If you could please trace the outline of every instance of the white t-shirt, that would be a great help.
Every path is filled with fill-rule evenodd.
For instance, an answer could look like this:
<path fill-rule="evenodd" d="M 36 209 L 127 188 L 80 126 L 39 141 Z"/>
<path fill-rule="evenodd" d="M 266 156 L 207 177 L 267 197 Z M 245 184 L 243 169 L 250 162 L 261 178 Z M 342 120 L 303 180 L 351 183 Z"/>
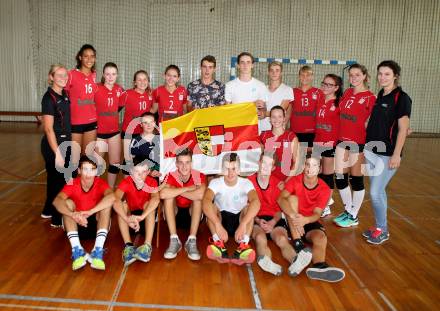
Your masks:
<path fill-rule="evenodd" d="M 268 91 L 269 97 L 268 95 L 268 100 L 266 104 L 268 112 L 271 108 L 277 105 L 281 105 L 282 101 L 285 100 L 293 101 L 294 99 L 293 89 L 283 83 L 281 83 L 279 87 L 273 92 Z M 259 120 L 259 130 L 260 132 L 264 131 L 271 130 L 270 118 L 266 117 L 265 119 Z"/>
<path fill-rule="evenodd" d="M 248 193 L 252 190 L 254 190 L 254 187 L 251 181 L 246 178 L 239 177 L 235 186 L 230 186 L 226 185 L 225 181 L 223 176 L 218 178 L 213 179 L 209 184 L 208 188 L 212 190 L 215 194 L 214 203 L 219 209 L 221 211 L 227 211 L 236 214 L 240 213 L 243 208 L 245 208 L 248 202 Z"/>
<path fill-rule="evenodd" d="M 243 82 L 237 78 L 233 80 L 226 83 L 225 88 L 225 101 L 234 104 L 248 102 L 254 102 L 257 100 L 261 100 L 267 103 L 268 97 L 268 91 L 266 85 L 262 82 L 254 78 L 247 82 Z"/>

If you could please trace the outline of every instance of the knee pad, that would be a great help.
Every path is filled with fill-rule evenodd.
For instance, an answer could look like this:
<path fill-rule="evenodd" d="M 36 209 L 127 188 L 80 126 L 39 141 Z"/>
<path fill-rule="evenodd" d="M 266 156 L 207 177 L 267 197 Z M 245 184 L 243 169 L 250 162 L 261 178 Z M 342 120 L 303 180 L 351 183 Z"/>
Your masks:
<path fill-rule="evenodd" d="M 364 177 L 362 176 L 350 176 L 350 183 L 353 191 L 360 191 L 365 189 L 364 184 Z"/>
<path fill-rule="evenodd" d="M 117 165 L 120 165 L 118 164 L 110 164 L 108 169 L 108 173 L 117 174 L 119 173 L 120 169 Z"/>
<path fill-rule="evenodd" d="M 336 179 L 335 180 L 336 186 L 338 190 L 344 189 L 348 187 L 348 173 L 342 175 L 340 174 L 335 174 Z"/>
<path fill-rule="evenodd" d="M 320 174 L 319 177 L 331 188 L 329 189 L 334 189 L 334 174 Z"/>

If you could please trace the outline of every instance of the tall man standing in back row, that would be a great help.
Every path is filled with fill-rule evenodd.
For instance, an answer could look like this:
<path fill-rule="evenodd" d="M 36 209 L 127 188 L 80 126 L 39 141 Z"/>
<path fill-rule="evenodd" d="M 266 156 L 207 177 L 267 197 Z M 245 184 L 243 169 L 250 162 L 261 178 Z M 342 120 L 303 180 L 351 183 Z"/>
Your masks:
<path fill-rule="evenodd" d="M 265 118 L 266 114 L 266 105 L 269 93 L 266 85 L 262 82 L 252 77 L 252 70 L 254 67 L 255 58 L 249 52 L 243 52 L 238 55 L 237 59 L 238 77 L 235 79 L 226 83 L 225 88 L 225 99 L 227 104 L 234 104 L 253 102 L 258 110 L 258 118 L 261 120 Z"/>
<path fill-rule="evenodd" d="M 188 84 L 188 99 L 190 110 L 219 106 L 225 104 L 225 85 L 214 78 L 216 67 L 216 60 L 214 56 L 208 55 L 203 57 L 200 64 L 201 77 L 198 79 Z"/>

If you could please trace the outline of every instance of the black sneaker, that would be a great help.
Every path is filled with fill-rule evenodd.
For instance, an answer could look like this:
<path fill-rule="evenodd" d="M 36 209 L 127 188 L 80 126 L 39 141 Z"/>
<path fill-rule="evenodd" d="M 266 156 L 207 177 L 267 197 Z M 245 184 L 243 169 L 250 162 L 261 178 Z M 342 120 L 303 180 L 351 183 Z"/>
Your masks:
<path fill-rule="evenodd" d="M 315 264 L 310 268 L 309 267 L 306 271 L 306 275 L 311 279 L 319 280 L 329 282 L 338 282 L 342 280 L 345 276 L 345 272 L 341 269 L 333 267 L 328 266 L 328 264 L 324 262 L 323 263 L 319 263 Z"/>

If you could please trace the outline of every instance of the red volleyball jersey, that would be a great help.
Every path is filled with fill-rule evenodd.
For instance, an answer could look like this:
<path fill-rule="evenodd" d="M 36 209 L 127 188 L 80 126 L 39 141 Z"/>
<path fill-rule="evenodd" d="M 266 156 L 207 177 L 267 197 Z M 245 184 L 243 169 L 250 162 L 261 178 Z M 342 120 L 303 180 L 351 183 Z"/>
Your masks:
<path fill-rule="evenodd" d="M 95 122 L 97 121 L 96 108 L 94 98 L 98 88 L 95 82 L 96 78 L 96 72 L 86 75 L 77 69 L 73 69 L 68 72 L 68 81 L 65 89 L 68 93 L 71 104 L 71 124 L 76 125 L 87 124 Z"/>
<path fill-rule="evenodd" d="M 315 131 L 316 119 L 316 112 L 317 104 L 318 100 L 324 96 L 321 90 L 315 87 L 313 87 L 308 90 L 304 92 L 299 88 L 293 88 L 294 96 L 294 100 L 289 103 L 292 107 L 290 119 L 290 130 L 296 133 L 312 133 Z"/>
<path fill-rule="evenodd" d="M 187 182 L 182 182 L 179 177 L 178 170 L 174 171 L 168 174 L 165 180 L 167 184 L 173 187 L 178 188 L 189 187 L 189 186 L 205 184 L 206 182 L 206 178 L 204 174 L 198 171 L 193 169 L 191 171 L 191 175 Z M 182 196 L 176 196 L 176 205 L 181 208 L 189 208 L 193 201 L 189 199 Z"/>
<path fill-rule="evenodd" d="M 298 200 L 298 210 L 299 214 L 307 217 L 313 215 L 314 208 L 324 209 L 327 204 L 331 194 L 331 190 L 328 186 L 322 179 L 318 178 L 318 184 L 312 189 L 308 189 L 304 184 L 304 174 L 300 174 L 291 178 L 285 185 L 285 190 L 286 190 L 293 195 L 297 196 Z"/>
<path fill-rule="evenodd" d="M 122 130 L 123 132 L 127 132 L 127 130 L 131 121 L 139 117 L 144 113 L 150 111 L 153 104 L 153 96 L 146 91 L 142 94 L 138 93 L 133 89 L 129 89 L 122 94 L 119 100 L 119 106 L 125 107 L 124 118 L 123 117 Z M 129 133 L 132 134 L 140 134 L 142 131 L 140 120 L 136 123 L 136 127 L 130 126 Z"/>
<path fill-rule="evenodd" d="M 276 138 L 270 129 L 269 131 L 265 131 L 260 134 L 260 140 L 264 147 L 264 150 L 271 151 L 275 151 L 277 159 L 274 164 L 275 168 L 272 172 L 272 176 L 273 175 L 280 180 L 283 181 L 288 177 L 292 166 L 292 142 L 296 136 L 293 132 L 287 130 L 281 135 Z"/>
<path fill-rule="evenodd" d="M 277 202 L 279 196 L 281 191 L 278 186 L 281 181 L 274 176 L 270 176 L 269 183 L 266 189 L 263 189 L 259 184 L 257 180 L 257 173 L 255 173 L 247 178 L 252 182 L 257 193 L 258 197 L 260 201 L 260 209 L 257 216 L 269 216 L 273 217 L 277 212 L 281 211 L 280 207 Z"/>
<path fill-rule="evenodd" d="M 76 208 L 76 211 L 88 211 L 92 209 L 101 201 L 104 196 L 105 191 L 110 188 L 106 181 L 99 177 L 95 177 L 92 187 L 86 192 L 82 189 L 81 182 L 81 177 L 79 176 L 74 178 L 72 184 L 67 184 L 63 187 L 62 192 L 66 194 L 75 204 Z"/>
<path fill-rule="evenodd" d="M 337 108 L 334 104 L 336 99 L 332 99 L 326 102 L 324 100 L 320 101 L 320 105 L 318 106 L 317 113 L 316 122 L 315 137 L 314 141 L 318 143 L 328 143 L 332 145 L 330 146 L 335 146 L 337 142 L 339 134 L 340 112 L 339 105 Z"/>
<path fill-rule="evenodd" d="M 144 204 L 150 201 L 151 197 L 151 193 L 157 192 L 158 187 L 158 183 L 153 177 L 147 176 L 145 180 L 144 185 L 141 189 L 137 189 L 134 181 L 131 176 L 129 176 L 122 180 L 118 187 L 124 194 L 126 201 L 130 211 L 139 210 L 143 210 Z"/>
<path fill-rule="evenodd" d="M 123 90 L 117 83 L 110 91 L 103 83 L 96 84 L 98 88 L 95 95 L 95 99 L 97 114 L 97 133 L 102 134 L 107 134 L 114 133 L 119 131 L 119 99 L 123 92 Z"/>
<path fill-rule="evenodd" d="M 375 102 L 375 95 L 369 90 L 354 94 L 354 89 L 349 87 L 345 92 L 339 104 L 340 110 L 340 118 L 339 141 L 351 141 L 360 144 L 365 144 L 366 136 L 366 123 L 370 115 Z"/>
<path fill-rule="evenodd" d="M 157 88 L 153 91 L 153 95 L 154 101 L 158 104 L 159 122 L 166 120 L 172 119 L 179 116 L 183 115 L 184 111 L 184 106 L 187 102 L 188 94 L 186 89 L 182 86 L 177 87 L 171 94 L 166 88 L 166 87 L 162 85 Z"/>

